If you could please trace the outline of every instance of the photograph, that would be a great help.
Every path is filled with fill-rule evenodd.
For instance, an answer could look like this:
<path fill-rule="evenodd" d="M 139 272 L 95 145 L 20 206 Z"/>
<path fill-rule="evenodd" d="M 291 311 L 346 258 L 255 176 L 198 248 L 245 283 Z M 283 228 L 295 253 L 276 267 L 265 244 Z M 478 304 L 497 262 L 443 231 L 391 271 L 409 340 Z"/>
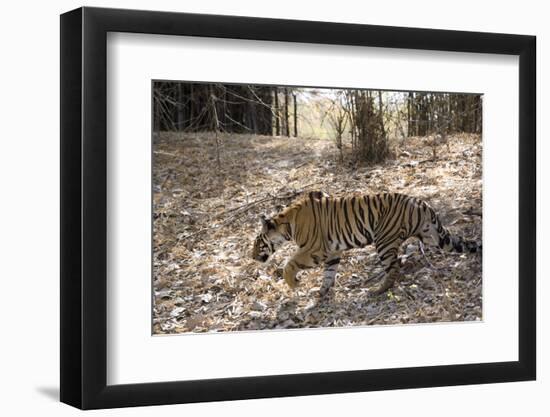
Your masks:
<path fill-rule="evenodd" d="M 455 415 L 471 414 L 471 401 L 455 402 L 457 393 L 469 394 L 486 414 L 537 414 L 543 403 L 540 371 L 536 345 L 548 335 L 539 331 L 537 295 L 538 204 L 542 198 L 537 134 L 540 63 L 540 37 L 550 31 L 541 16 L 525 6 L 506 9 L 495 20 L 490 6 L 463 7 L 450 14 L 433 5 L 388 4 L 342 7 L 261 7 L 257 9 L 220 1 L 193 9 L 64 5 L 56 26 L 43 9 L 32 22 L 42 34 L 22 33 L 29 45 L 14 45 L 24 65 L 9 80 L 29 79 L 26 69 L 37 69 L 22 51 L 49 51 L 56 62 L 40 67 L 43 79 L 55 77 L 55 82 L 7 83 L 17 97 L 6 143 L 24 145 L 19 152 L 6 152 L 10 183 L 22 176 L 33 180 L 12 195 L 30 233 L 21 232 L 21 222 L 8 222 L 18 237 L 38 236 L 50 242 L 33 252 L 31 247 L 11 242 L 14 278 L 24 271 L 34 276 L 36 301 L 21 309 L 22 297 L 8 297 L 9 321 L 28 324 L 40 310 L 39 326 L 17 325 L 15 357 L 24 345 L 34 347 L 37 334 L 47 349 L 27 366 L 8 367 L 8 381 L 28 381 L 6 403 L 10 410 L 64 407 L 66 413 L 127 407 L 147 416 L 161 406 L 171 415 L 191 410 L 191 414 L 278 415 L 299 412 L 329 414 L 364 409 L 426 417 L 426 403 Z M 60 138 L 54 146 L 40 134 L 17 142 L 29 120 L 29 97 L 59 98 L 59 104 L 31 114 Z M 57 281 L 52 285 L 32 266 L 49 264 Z M 52 209 L 32 214 L 47 193 Z"/>
<path fill-rule="evenodd" d="M 482 244 L 482 134 L 483 94 L 472 92 L 395 91 L 376 89 L 192 82 L 177 80 L 153 80 L 151 85 L 152 121 L 152 335 L 323 328 L 483 321 Z"/>

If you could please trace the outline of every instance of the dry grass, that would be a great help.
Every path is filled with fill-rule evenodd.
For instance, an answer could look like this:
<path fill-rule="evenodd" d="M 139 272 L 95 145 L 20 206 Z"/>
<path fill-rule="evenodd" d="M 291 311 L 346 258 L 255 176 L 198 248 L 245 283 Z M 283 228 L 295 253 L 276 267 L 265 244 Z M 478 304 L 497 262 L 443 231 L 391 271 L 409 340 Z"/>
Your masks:
<path fill-rule="evenodd" d="M 268 195 L 280 195 L 312 183 L 319 183 L 311 189 L 321 189 L 335 195 L 350 191 L 377 192 L 402 192 L 426 199 L 439 213 L 442 219 L 451 230 L 468 238 L 481 239 L 481 141 L 479 135 L 457 135 L 449 138 L 450 150 L 440 145 L 437 159 L 431 162 L 432 150 L 424 138 L 408 138 L 405 143 L 394 145 L 395 158 L 382 165 L 368 167 L 338 162 L 338 152 L 330 141 L 295 138 L 280 138 L 240 135 L 221 135 L 221 170 L 216 167 L 215 141 L 212 134 L 165 134 L 156 142 L 154 158 L 154 292 L 153 327 L 156 334 L 244 330 L 481 320 L 482 302 L 481 259 L 479 255 L 444 254 L 435 249 L 427 249 L 427 260 L 420 254 L 414 240 L 405 243 L 400 280 L 392 290 L 377 297 L 369 296 L 365 290 L 378 282 L 365 280 L 378 274 L 381 270 L 373 247 L 346 252 L 341 263 L 333 297 L 318 303 L 316 291 L 321 284 L 322 268 L 301 272 L 299 290 L 291 291 L 275 272 L 294 249 L 289 243 L 266 264 L 259 264 L 249 258 L 252 242 L 259 229 L 259 214 L 274 214 L 276 201 L 269 201 L 253 206 L 247 211 L 234 210 Z"/>

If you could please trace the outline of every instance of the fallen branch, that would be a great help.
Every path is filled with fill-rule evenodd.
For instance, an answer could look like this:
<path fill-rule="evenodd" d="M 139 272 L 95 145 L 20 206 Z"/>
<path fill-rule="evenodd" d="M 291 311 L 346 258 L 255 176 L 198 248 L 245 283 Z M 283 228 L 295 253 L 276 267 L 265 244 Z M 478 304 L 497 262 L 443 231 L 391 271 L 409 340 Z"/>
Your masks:
<path fill-rule="evenodd" d="M 274 195 L 270 193 L 259 199 L 228 210 L 216 216 L 216 219 L 223 219 L 224 217 L 228 217 L 221 223 L 214 224 L 203 228 L 188 235 L 181 235 L 177 240 L 178 245 L 182 239 L 187 239 L 201 234 L 205 232 L 222 228 L 230 225 L 240 219 L 255 207 L 268 202 L 277 201 L 287 203 L 298 196 L 306 192 L 307 189 L 315 185 L 321 184 L 321 182 L 317 182 L 306 185 L 300 189 L 289 191 L 281 195 Z"/>
<path fill-rule="evenodd" d="M 419 161 L 412 161 L 408 163 L 402 164 L 401 165 L 401 166 L 406 167 L 414 167 L 418 165 L 430 162 L 435 162 L 437 161 L 433 158 L 429 158 L 431 159 L 427 159 Z"/>
<path fill-rule="evenodd" d="M 269 193 L 261 198 L 257 200 L 252 201 L 240 206 L 229 209 L 217 216 L 218 219 L 225 217 L 236 212 L 240 212 L 236 215 L 247 212 L 253 208 L 261 204 L 271 201 L 284 201 L 288 202 L 298 196 L 306 192 L 307 189 L 315 185 L 323 184 L 321 182 L 315 182 L 304 186 L 300 189 L 291 190 L 282 195 Z M 284 190 L 279 190 L 280 192 Z"/>

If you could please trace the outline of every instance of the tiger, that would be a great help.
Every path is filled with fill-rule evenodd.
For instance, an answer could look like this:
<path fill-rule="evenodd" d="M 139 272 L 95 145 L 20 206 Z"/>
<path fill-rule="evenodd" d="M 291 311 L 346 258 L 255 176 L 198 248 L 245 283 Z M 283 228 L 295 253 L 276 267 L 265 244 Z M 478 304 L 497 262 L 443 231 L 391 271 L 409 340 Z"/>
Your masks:
<path fill-rule="evenodd" d="M 296 275 L 301 270 L 324 265 L 324 278 L 318 294 L 323 298 L 334 285 L 337 270 L 343 251 L 374 244 L 384 270 L 384 276 L 381 284 L 368 292 L 373 295 L 382 294 L 393 286 L 399 272 L 398 252 L 402 243 L 410 237 L 417 237 L 421 242 L 436 246 L 448 252 L 481 253 L 482 245 L 473 240 L 468 240 L 450 233 L 432 207 L 425 200 L 398 193 L 386 193 L 371 195 L 359 193 L 352 193 L 339 197 L 333 197 L 323 192 L 310 192 L 270 218 L 261 215 L 261 231 L 254 240 L 252 258 L 263 263 L 287 241 L 294 241 L 298 248 L 291 258 L 286 261 L 283 270 L 283 279 L 292 290 L 297 287 Z"/>

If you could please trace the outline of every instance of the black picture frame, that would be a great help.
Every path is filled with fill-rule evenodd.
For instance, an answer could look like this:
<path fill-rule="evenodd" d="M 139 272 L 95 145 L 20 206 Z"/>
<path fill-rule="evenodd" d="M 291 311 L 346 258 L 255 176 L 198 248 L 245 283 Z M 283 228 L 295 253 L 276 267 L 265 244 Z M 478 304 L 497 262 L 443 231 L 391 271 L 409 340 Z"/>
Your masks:
<path fill-rule="evenodd" d="M 535 142 L 536 104 L 536 38 L 532 36 L 288 20 L 96 8 L 84 7 L 61 15 L 61 310 L 61 401 L 79 408 L 86 409 L 290 396 L 533 380 L 536 376 L 536 148 Z M 106 245 L 107 241 L 106 44 L 107 32 L 120 32 L 276 41 L 516 55 L 519 59 L 519 294 L 519 361 L 505 362 L 266 376 L 119 385 L 107 385 Z"/>

